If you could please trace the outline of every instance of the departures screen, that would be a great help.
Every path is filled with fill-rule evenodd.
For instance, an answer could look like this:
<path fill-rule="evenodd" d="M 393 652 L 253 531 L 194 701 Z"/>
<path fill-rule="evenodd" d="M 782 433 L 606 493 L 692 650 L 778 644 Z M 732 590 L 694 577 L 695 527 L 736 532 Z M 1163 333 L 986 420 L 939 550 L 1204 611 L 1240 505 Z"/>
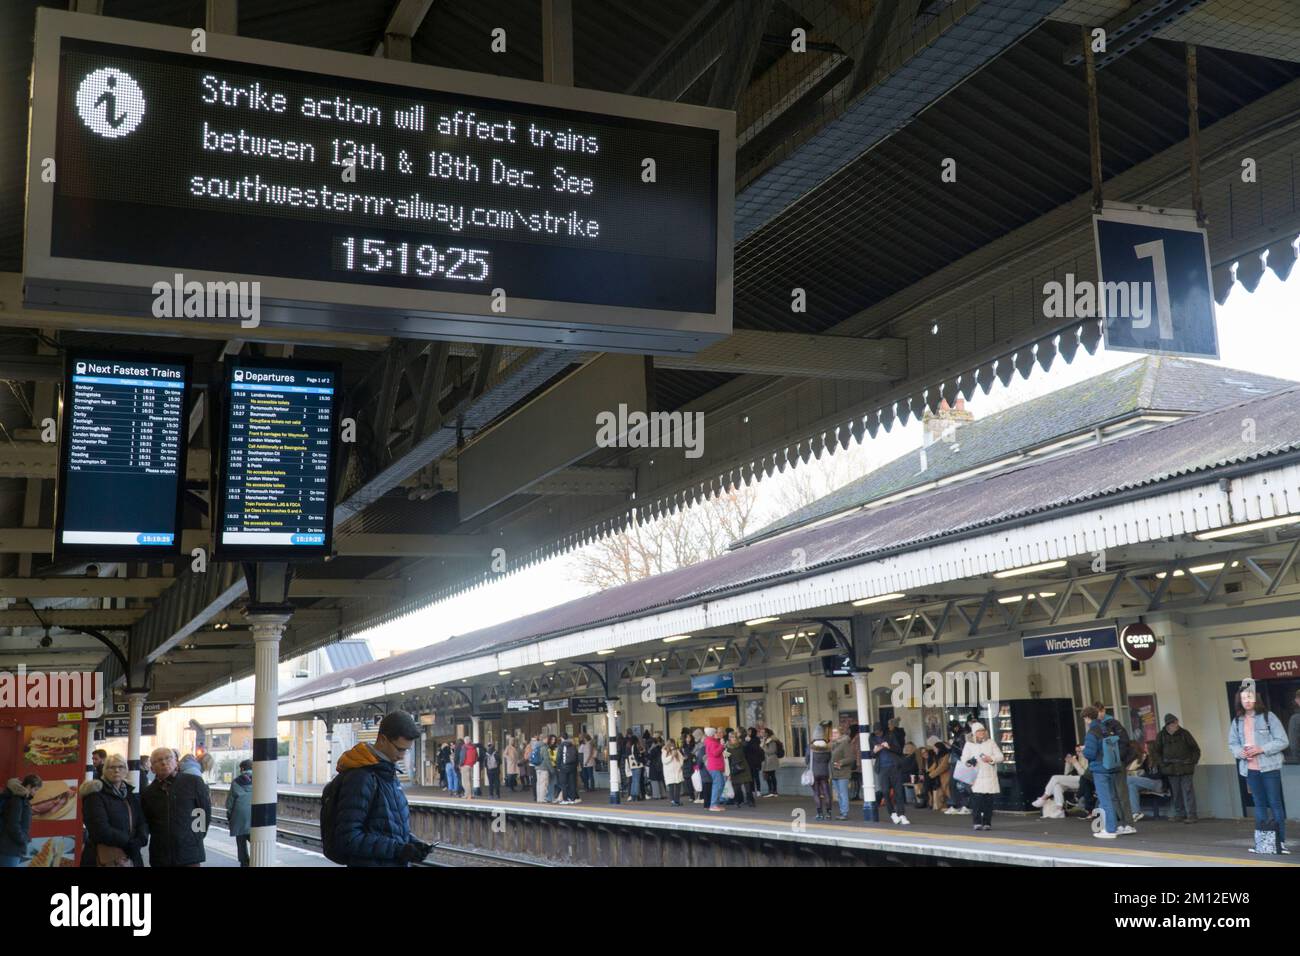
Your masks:
<path fill-rule="evenodd" d="M 183 358 L 139 358 L 100 353 L 70 353 L 65 374 L 55 550 L 60 554 L 170 556 L 180 550 L 180 500 L 186 463 L 186 411 L 190 368 Z"/>
<path fill-rule="evenodd" d="M 696 313 L 716 310 L 718 130 L 497 100 L 66 37 L 61 46 L 56 180 L 50 252 L 52 256 L 490 296 L 496 287 L 522 298 Z M 644 177 L 648 157 L 654 164 L 653 180 Z"/>
<path fill-rule="evenodd" d="M 230 557 L 299 557 L 329 554 L 332 528 L 332 475 L 336 413 L 337 368 L 296 366 L 292 363 L 258 365 L 241 363 L 228 367 L 221 483 L 222 516 L 217 545 L 218 555 Z"/>

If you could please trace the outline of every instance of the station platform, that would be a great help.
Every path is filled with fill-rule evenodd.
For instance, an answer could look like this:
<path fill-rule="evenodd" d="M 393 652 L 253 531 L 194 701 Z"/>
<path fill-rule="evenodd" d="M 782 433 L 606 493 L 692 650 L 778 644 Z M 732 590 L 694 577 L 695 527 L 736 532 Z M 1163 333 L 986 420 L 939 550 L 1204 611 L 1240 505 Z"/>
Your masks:
<path fill-rule="evenodd" d="M 789 840 L 913 857 L 933 857 L 934 861 L 1033 866 L 1291 867 L 1300 865 L 1300 856 L 1260 859 L 1247 852 L 1253 838 L 1252 820 L 1204 819 L 1193 826 L 1150 817 L 1136 823 L 1138 833 L 1109 841 L 1095 840 L 1085 819 L 1046 820 L 1038 814 L 994 813 L 993 831 L 972 831 L 971 817 L 917 809 L 908 814 L 912 826 L 863 822 L 861 802 L 851 803 L 848 821 L 815 822 L 815 804 L 806 795 L 759 798 L 756 808 L 729 808 L 723 813 L 710 813 L 701 805 L 670 806 L 666 799 L 610 805 L 607 791 L 579 792 L 582 802 L 574 805 L 537 804 L 530 794 L 503 791 L 501 799 L 451 797 L 439 788 L 405 787 L 412 807 L 471 809 L 491 813 L 505 808 L 534 816 L 571 818 L 572 822 L 638 824 L 655 829 Z M 281 797 L 319 796 L 322 785 L 280 786 Z M 802 829 L 796 827 L 795 810 L 805 811 Z"/>

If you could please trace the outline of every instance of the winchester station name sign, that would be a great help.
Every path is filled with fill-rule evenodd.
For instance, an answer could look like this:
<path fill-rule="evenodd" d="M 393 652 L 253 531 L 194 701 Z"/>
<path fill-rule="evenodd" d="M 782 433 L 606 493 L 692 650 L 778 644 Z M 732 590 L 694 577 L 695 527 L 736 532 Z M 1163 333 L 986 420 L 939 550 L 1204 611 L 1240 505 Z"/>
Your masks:
<path fill-rule="evenodd" d="M 188 282 L 259 282 L 264 324 L 401 335 L 639 351 L 693 352 L 731 332 L 734 113 L 220 35 L 207 36 L 207 53 L 193 53 L 188 30 L 41 9 L 37 15 L 24 298 L 33 307 L 149 314 L 153 285 L 181 273 Z M 51 157 L 58 168 L 52 183 L 40 175 Z"/>

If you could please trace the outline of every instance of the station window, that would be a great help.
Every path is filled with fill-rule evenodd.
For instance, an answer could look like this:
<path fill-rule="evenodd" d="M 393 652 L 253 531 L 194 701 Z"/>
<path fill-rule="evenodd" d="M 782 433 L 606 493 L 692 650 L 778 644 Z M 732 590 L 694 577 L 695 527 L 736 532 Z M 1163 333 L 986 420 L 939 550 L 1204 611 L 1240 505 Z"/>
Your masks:
<path fill-rule="evenodd" d="M 1106 705 L 1108 713 L 1114 716 L 1126 728 L 1130 726 L 1127 702 L 1125 660 L 1102 660 L 1069 664 L 1072 698 L 1080 741 L 1087 730 L 1082 718 L 1082 708 L 1099 701 Z"/>
<path fill-rule="evenodd" d="M 787 757 L 803 758 L 807 754 L 809 734 L 808 699 L 807 689 L 801 688 L 782 692 L 783 710 L 785 724 L 784 731 Z"/>

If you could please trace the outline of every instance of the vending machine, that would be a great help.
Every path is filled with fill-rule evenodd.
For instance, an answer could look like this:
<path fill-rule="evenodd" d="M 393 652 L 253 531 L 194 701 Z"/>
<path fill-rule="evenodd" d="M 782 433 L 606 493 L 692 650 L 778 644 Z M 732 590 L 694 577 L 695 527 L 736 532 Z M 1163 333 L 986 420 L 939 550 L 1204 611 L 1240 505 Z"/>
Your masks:
<path fill-rule="evenodd" d="M 1065 755 L 1073 753 L 1077 741 L 1072 703 L 1067 697 L 1001 701 L 991 719 L 990 733 L 1003 752 L 1005 760 L 998 767 L 1001 792 L 997 808 L 1007 810 L 1030 810 L 1031 801 L 1041 795 L 1050 776 L 1062 772 Z"/>

